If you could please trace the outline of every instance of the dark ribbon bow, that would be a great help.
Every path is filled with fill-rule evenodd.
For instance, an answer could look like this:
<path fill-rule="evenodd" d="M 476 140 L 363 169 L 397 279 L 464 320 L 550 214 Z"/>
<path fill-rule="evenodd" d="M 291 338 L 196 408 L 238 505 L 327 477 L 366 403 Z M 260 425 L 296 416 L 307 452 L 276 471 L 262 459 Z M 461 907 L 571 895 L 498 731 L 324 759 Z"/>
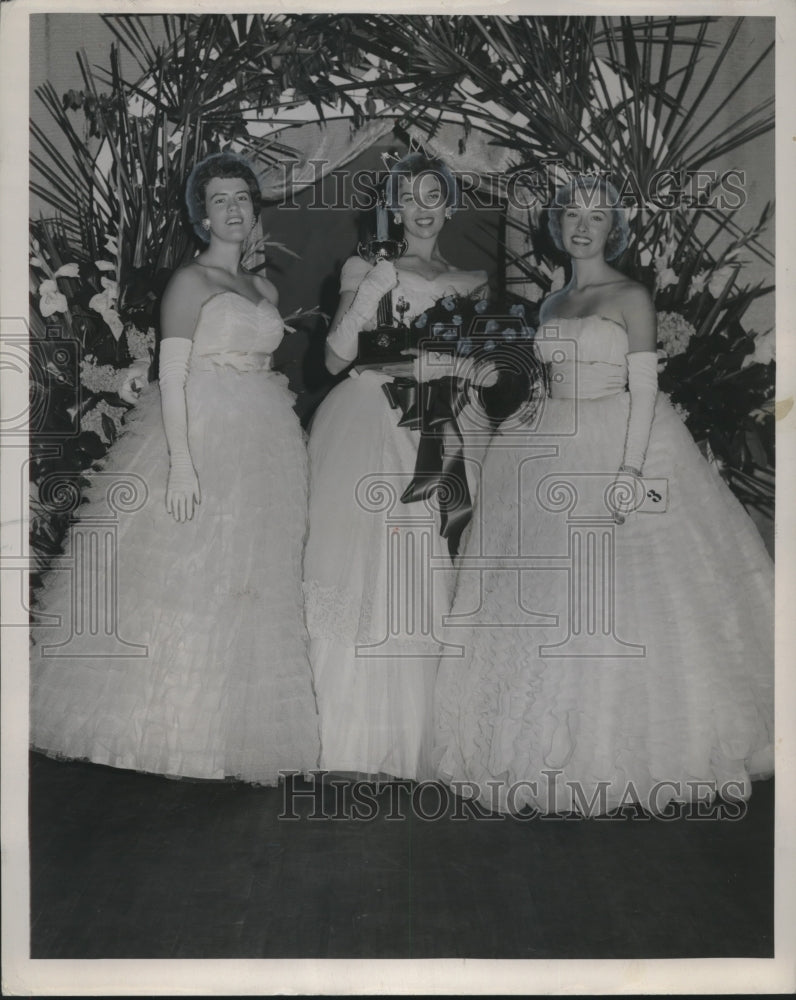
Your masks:
<path fill-rule="evenodd" d="M 382 386 L 392 408 L 400 410 L 402 415 L 397 425 L 420 431 L 420 440 L 413 478 L 401 496 L 401 502 L 408 503 L 426 499 L 438 492 L 438 506 L 440 513 L 440 535 L 447 540 L 450 556 L 456 556 L 462 532 L 472 516 L 472 502 L 466 475 L 463 440 L 457 419 L 467 401 L 467 381 L 455 376 L 446 376 L 439 379 L 420 383 L 412 377 L 396 377 Z"/>

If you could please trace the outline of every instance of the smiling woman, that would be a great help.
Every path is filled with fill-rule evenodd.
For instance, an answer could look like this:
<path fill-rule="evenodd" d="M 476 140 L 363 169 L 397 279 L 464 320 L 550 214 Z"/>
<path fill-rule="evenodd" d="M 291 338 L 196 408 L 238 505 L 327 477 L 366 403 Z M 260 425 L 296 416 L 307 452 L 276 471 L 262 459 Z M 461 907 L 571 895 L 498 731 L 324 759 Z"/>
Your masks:
<path fill-rule="evenodd" d="M 241 229 L 245 233 L 253 228 L 255 222 L 251 196 L 245 182 L 235 179 L 213 178 L 206 190 L 207 212 L 206 229 L 222 239 L 226 238 L 231 229 L 238 233 Z"/>
<path fill-rule="evenodd" d="M 437 593 L 430 594 L 419 560 L 411 561 L 412 545 L 426 544 L 446 561 L 449 554 L 437 530 L 413 526 L 432 517 L 423 502 L 400 504 L 397 498 L 413 476 L 420 434 L 399 423 L 400 413 L 389 406 L 382 386 L 392 378 L 384 372 L 367 370 L 342 382 L 328 395 L 314 417 L 309 444 L 311 481 L 310 526 L 305 559 L 305 586 L 311 657 L 321 724 L 322 767 L 336 771 L 418 778 L 429 774 L 430 712 L 437 646 L 432 636 L 422 634 L 431 613 L 441 614 L 450 602 L 450 574 L 436 573 Z M 409 322 L 448 294 L 467 294 L 486 284 L 486 272 L 458 270 L 441 255 L 437 238 L 457 203 L 457 187 L 444 162 L 413 152 L 393 165 L 387 185 L 387 203 L 402 224 L 408 251 L 394 264 L 382 261 L 374 266 L 353 256 L 342 269 L 340 302 L 327 341 L 327 365 L 338 372 L 356 360 L 359 331 L 373 328 L 381 296 L 392 290 L 394 320 Z M 401 528 L 390 523 L 399 514 Z M 396 572 L 402 581 L 396 590 Z"/>
<path fill-rule="evenodd" d="M 590 246 L 596 241 L 599 245 L 596 254 L 609 262 L 619 257 L 628 244 L 629 230 L 626 215 L 620 208 L 618 194 L 603 178 L 588 184 L 584 178 L 579 183 L 565 185 L 557 191 L 549 215 L 549 229 L 554 242 L 559 249 L 577 257 L 579 246 Z M 570 244 L 565 240 L 565 231 Z"/>
<path fill-rule="evenodd" d="M 110 506 L 119 531 L 107 543 L 106 560 L 86 558 L 75 578 L 82 589 L 72 594 L 70 574 L 52 573 L 37 601 L 40 610 L 60 616 L 64 627 L 37 629 L 31 665 L 31 745 L 49 754 L 172 776 L 276 783 L 281 769 L 309 769 L 317 765 L 317 718 L 307 653 L 301 587 L 301 553 L 306 528 L 307 464 L 303 436 L 284 377 L 271 371 L 271 355 L 282 339 L 283 327 L 272 283 L 241 268 L 241 251 L 259 211 L 259 189 L 251 167 L 239 157 L 222 152 L 199 162 L 188 181 L 186 197 L 191 223 L 208 247 L 172 277 L 162 301 L 159 385 L 146 390 L 82 508 L 68 548 L 73 553 L 91 552 Z M 72 606 L 109 628 L 112 634 L 72 627 Z M 98 594 L 111 603 L 97 608 Z"/>
<path fill-rule="evenodd" d="M 407 275 L 417 275 L 429 284 L 444 275 L 449 276 L 456 291 L 465 292 L 487 280 L 484 272 L 460 272 L 445 260 L 438 247 L 438 238 L 446 222 L 458 205 L 458 188 L 449 168 L 439 159 L 414 151 L 401 159 L 392 167 L 386 186 L 386 199 L 397 224 L 402 224 L 407 248 L 395 265 L 388 261 L 381 261 L 372 268 L 358 257 L 350 258 L 343 269 L 340 300 L 326 343 L 326 364 L 333 374 L 340 372 L 356 358 L 358 333 L 376 325 L 376 309 L 381 298 L 398 287 Z M 428 284 L 420 306 L 417 291 L 413 290 L 410 297 L 403 296 L 412 318 L 439 297 Z M 406 310 L 396 313 L 399 320 Z"/>
<path fill-rule="evenodd" d="M 446 220 L 451 218 L 453 212 L 458 206 L 458 188 L 452 174 L 445 164 L 439 159 L 428 159 L 418 152 L 404 157 L 403 166 L 399 171 L 392 171 L 387 184 L 386 198 L 397 223 L 403 223 L 405 237 L 418 236 L 427 239 L 440 234 Z M 404 256 L 401 261 L 403 267 L 409 266 Z"/>
<path fill-rule="evenodd" d="M 186 191 L 186 200 L 190 219 L 197 236 L 207 244 L 214 222 L 219 236 L 228 231 L 229 226 L 244 226 L 244 236 L 254 227 L 261 207 L 261 196 L 258 182 L 245 160 L 233 154 L 227 154 L 208 157 L 198 165 L 190 177 Z"/>
<path fill-rule="evenodd" d="M 699 451 L 668 399 L 657 391 L 656 315 L 649 291 L 608 263 L 622 250 L 625 229 L 617 192 L 607 183 L 586 175 L 559 189 L 549 212 L 551 235 L 571 259 L 571 281 L 543 302 L 535 343 L 550 368 L 550 394 L 537 421 L 512 438 L 496 437 L 485 458 L 478 516 L 483 529 L 465 551 L 452 612 L 464 657 L 441 659 L 435 694 L 439 776 L 478 796 L 490 810 L 598 815 L 635 802 L 652 814 L 671 812 L 676 802 L 747 799 L 753 779 L 773 774 L 774 603 L 772 563 L 750 518 Z"/>

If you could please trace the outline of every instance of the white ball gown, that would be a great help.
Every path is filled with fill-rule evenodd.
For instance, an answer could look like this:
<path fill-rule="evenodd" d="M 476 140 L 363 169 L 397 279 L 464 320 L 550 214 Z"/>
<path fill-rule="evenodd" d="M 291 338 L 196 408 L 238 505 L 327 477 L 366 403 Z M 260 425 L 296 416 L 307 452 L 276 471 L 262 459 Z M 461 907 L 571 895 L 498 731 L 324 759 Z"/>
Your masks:
<path fill-rule="evenodd" d="M 619 524 L 614 524 L 603 493 L 621 464 L 629 409 L 625 330 L 609 318 L 563 319 L 537 333 L 537 345 L 552 371 L 551 392 L 532 427 L 496 436 L 485 459 L 482 492 L 458 577 L 451 632 L 463 647 L 463 658 L 441 658 L 435 694 L 436 737 L 435 756 L 439 775 L 492 810 L 601 813 L 637 800 L 650 812 L 663 812 L 670 800 L 686 801 L 716 794 L 748 797 L 751 779 L 773 773 L 773 565 L 752 521 L 696 445 L 667 399 L 659 392 L 643 476 L 668 482 L 668 510 L 658 514 L 654 495 Z"/>
<path fill-rule="evenodd" d="M 332 771 L 413 779 L 431 776 L 431 708 L 438 647 L 431 621 L 450 608 L 453 572 L 435 572 L 431 581 L 424 570 L 430 557 L 450 566 L 447 544 L 439 535 L 438 515 L 423 502 L 401 504 L 399 497 L 413 477 L 420 432 L 397 426 L 401 412 L 391 409 L 381 386 L 390 376 L 370 370 L 344 380 L 331 391 L 314 415 L 310 437 L 310 525 L 305 557 L 305 594 L 311 658 L 321 726 L 321 766 Z M 486 272 L 449 272 L 432 280 L 398 269 L 399 284 L 392 294 L 395 311 L 402 298 L 409 306 L 402 319 L 408 323 L 446 294 L 467 294 L 486 283 Z M 352 257 L 343 268 L 340 291 L 355 290 L 371 265 Z"/>
<path fill-rule="evenodd" d="M 271 370 L 271 354 L 283 337 L 279 312 L 265 299 L 257 304 L 234 292 L 221 292 L 204 303 L 195 333 L 186 388 L 190 447 L 202 491 L 191 521 L 178 524 L 164 507 L 168 457 L 157 385 L 149 386 L 92 486 L 68 537 L 65 555 L 49 575 L 37 602 L 39 612 L 62 625 L 35 628 L 31 666 L 31 745 L 47 754 L 165 775 L 209 779 L 233 778 L 274 785 L 282 768 L 305 771 L 318 765 L 318 727 L 303 614 L 301 560 L 306 531 L 307 477 L 306 446 L 285 378 Z"/>

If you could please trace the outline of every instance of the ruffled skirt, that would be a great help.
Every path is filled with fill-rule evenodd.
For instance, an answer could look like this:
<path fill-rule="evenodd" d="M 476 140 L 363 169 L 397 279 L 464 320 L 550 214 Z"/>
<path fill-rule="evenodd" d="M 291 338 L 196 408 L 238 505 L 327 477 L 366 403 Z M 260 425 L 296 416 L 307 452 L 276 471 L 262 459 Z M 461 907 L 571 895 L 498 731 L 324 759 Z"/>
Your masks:
<path fill-rule="evenodd" d="M 310 529 L 305 558 L 305 588 L 310 647 L 321 725 L 321 766 L 333 771 L 416 779 L 431 777 L 432 694 L 439 652 L 441 619 L 450 609 L 455 574 L 446 543 L 439 535 L 439 514 L 432 501 L 403 504 L 399 499 L 414 475 L 420 433 L 398 425 L 401 413 L 390 408 L 381 386 L 387 377 L 369 370 L 336 386 L 316 413 L 310 437 Z M 484 435 L 467 448 L 471 468 Z"/>
<path fill-rule="evenodd" d="M 283 377 L 269 372 L 243 374 L 226 369 L 190 374 L 187 390 L 191 450 L 203 495 L 191 521 L 179 524 L 164 509 L 168 459 L 157 386 L 149 387 L 91 487 L 68 537 L 65 555 L 57 560 L 36 603 L 41 626 L 34 629 L 31 668 L 31 744 L 48 754 L 166 775 L 276 783 L 282 768 L 304 771 L 318 764 L 317 715 L 308 659 L 300 572 L 306 529 L 307 479 L 306 447 Z"/>
<path fill-rule="evenodd" d="M 604 493 L 621 461 L 630 398 L 626 393 L 592 401 L 579 400 L 577 424 L 571 400 L 549 399 L 536 427 L 496 438 L 486 458 L 481 500 L 459 575 L 450 632 L 464 655 L 441 658 L 435 693 L 437 774 L 492 809 L 602 813 L 635 800 L 654 813 L 670 802 L 715 796 L 747 797 L 751 779 L 773 773 L 774 596 L 772 563 L 751 519 L 701 453 L 667 400 L 659 395 L 644 472 L 669 486 L 668 510 L 658 514 L 654 495 L 622 524 L 612 523 Z"/>

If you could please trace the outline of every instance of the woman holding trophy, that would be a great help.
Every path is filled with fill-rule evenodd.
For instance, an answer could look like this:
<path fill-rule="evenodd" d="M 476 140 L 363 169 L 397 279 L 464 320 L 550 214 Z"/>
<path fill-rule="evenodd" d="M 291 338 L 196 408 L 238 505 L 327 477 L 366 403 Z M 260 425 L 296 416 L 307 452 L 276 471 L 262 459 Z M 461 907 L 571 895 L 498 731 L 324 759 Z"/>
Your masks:
<path fill-rule="evenodd" d="M 336 772 L 419 779 L 431 773 L 428 761 L 431 701 L 436 662 L 434 637 L 421 629 L 418 615 L 438 618 L 449 606 L 453 573 L 435 573 L 431 595 L 419 556 L 411 569 L 412 546 L 420 541 L 408 521 L 434 516 L 422 503 L 401 504 L 398 499 L 415 469 L 419 434 L 400 424 L 401 412 L 392 408 L 382 387 L 392 379 L 384 370 L 355 371 L 329 394 L 314 417 L 309 444 L 311 483 L 309 533 L 305 557 L 305 592 L 310 651 L 321 723 L 322 767 Z M 406 250 L 398 259 L 372 262 L 351 256 L 342 269 L 340 302 L 326 342 L 326 364 L 336 374 L 357 359 L 360 333 L 377 327 L 379 307 L 386 293 L 392 293 L 392 318 L 407 323 L 447 295 L 467 295 L 486 285 L 486 272 L 457 270 L 443 258 L 437 239 L 458 203 L 457 184 L 445 163 L 414 151 L 393 164 L 386 185 L 387 204 L 404 231 Z M 434 524 L 424 536 L 434 553 L 448 554 Z M 386 236 L 382 220 L 379 247 Z"/>

